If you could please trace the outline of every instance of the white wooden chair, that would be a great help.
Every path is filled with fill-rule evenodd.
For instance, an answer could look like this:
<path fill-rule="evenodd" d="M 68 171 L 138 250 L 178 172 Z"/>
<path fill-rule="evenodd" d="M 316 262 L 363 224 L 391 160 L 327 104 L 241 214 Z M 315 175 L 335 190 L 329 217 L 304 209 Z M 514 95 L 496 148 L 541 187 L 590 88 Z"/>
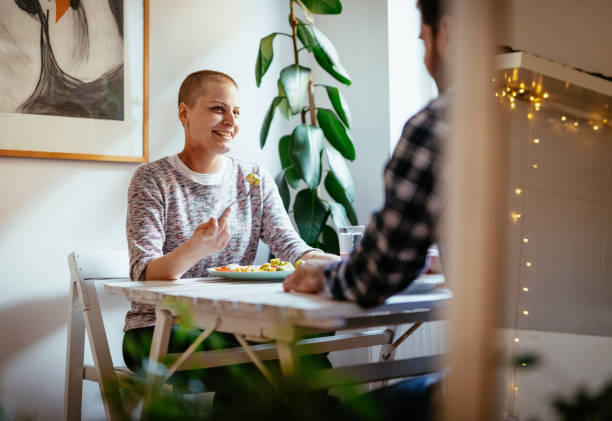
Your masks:
<path fill-rule="evenodd" d="M 108 420 L 122 420 L 126 418 L 126 410 L 120 395 L 118 385 L 118 376 L 135 375 L 126 368 L 113 366 L 97 293 L 94 282 L 107 279 L 128 278 L 129 260 L 127 251 L 75 251 L 68 256 L 70 272 L 70 293 L 66 367 L 64 421 L 72 421 L 81 420 L 82 387 L 83 379 L 98 382 Z M 84 365 L 84 352 L 85 330 L 87 334 L 94 361 L 94 366 Z"/>

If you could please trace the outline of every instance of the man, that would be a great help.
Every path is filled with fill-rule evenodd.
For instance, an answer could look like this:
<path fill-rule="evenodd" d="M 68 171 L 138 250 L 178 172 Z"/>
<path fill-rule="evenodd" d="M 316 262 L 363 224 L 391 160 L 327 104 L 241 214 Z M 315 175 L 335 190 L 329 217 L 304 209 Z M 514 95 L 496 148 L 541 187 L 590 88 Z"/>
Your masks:
<path fill-rule="evenodd" d="M 385 200 L 383 207 L 372 216 L 362 241 L 347 259 L 333 263 L 307 262 L 286 278 L 283 286 L 285 291 L 316 293 L 323 291 L 334 299 L 354 301 L 365 307 L 373 306 L 384 302 L 386 298 L 406 288 L 422 271 L 426 261 L 427 249 L 435 240 L 434 235 L 441 208 L 439 195 L 436 188 L 439 171 L 441 147 L 448 131 L 445 115 L 448 102 L 448 83 L 447 72 L 450 66 L 451 52 L 452 19 L 442 0 L 417 0 L 417 6 L 421 12 L 421 27 L 420 38 L 424 43 L 426 68 L 437 84 L 439 95 L 405 124 L 402 136 L 384 172 Z"/>

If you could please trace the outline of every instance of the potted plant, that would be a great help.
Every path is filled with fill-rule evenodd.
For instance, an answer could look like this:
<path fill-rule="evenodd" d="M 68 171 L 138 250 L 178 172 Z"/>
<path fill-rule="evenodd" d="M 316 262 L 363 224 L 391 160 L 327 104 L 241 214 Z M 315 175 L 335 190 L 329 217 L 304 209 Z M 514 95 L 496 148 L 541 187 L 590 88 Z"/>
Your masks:
<path fill-rule="evenodd" d="M 311 69 L 300 64 L 300 51 L 306 51 L 312 55 L 320 67 L 339 82 L 348 86 L 351 82 L 349 75 L 341 64 L 336 49 L 322 31 L 315 26 L 312 14 L 339 14 L 342 10 L 341 0 L 289 0 L 290 9 L 289 22 L 291 33 L 273 33 L 261 38 L 255 69 L 256 81 L 258 88 L 273 59 L 273 41 L 278 36 L 289 38 L 293 43 L 294 62 L 281 70 L 278 80 L 278 95 L 274 97 L 266 114 L 260 131 L 260 145 L 263 149 L 268 139 L 269 130 L 277 109 L 288 120 L 299 119 L 291 134 L 284 135 L 277 144 L 282 170 L 275 178 L 285 208 L 292 213 L 300 235 L 308 244 L 332 253 L 338 253 L 338 238 L 336 232 L 328 223 L 330 216 L 336 227 L 358 224 L 353 204 L 355 193 L 354 184 L 346 162 L 355 160 L 355 148 L 348 130 L 351 125 L 350 110 L 339 89 L 331 85 L 314 83 Z M 333 109 L 317 107 L 314 98 L 324 92 L 328 96 Z M 296 15 L 296 4 L 303 13 L 304 20 L 299 19 Z M 322 197 L 321 182 L 329 197 Z M 291 200 L 291 190 L 297 191 L 292 205 Z"/>

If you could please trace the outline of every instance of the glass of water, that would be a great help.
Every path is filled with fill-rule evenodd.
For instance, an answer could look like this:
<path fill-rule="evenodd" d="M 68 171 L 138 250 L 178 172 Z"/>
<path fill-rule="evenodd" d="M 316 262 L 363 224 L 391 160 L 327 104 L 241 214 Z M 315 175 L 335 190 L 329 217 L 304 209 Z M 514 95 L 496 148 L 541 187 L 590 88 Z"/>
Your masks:
<path fill-rule="evenodd" d="M 347 257 L 356 246 L 362 239 L 365 227 L 360 225 L 361 226 L 347 226 L 338 228 L 339 246 L 339 250 L 341 258 Z"/>

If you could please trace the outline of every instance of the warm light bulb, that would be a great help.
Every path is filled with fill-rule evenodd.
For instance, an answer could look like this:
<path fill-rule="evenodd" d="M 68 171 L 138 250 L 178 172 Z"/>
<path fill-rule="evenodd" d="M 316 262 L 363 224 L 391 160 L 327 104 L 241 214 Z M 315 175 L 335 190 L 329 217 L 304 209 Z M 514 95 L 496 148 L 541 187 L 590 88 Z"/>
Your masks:
<path fill-rule="evenodd" d="M 514 386 L 514 391 L 518 391 L 519 390 L 518 386 Z"/>
<path fill-rule="evenodd" d="M 527 267 L 532 267 L 532 263 L 528 261 L 525 263 L 526 268 Z"/>
<path fill-rule="evenodd" d="M 527 366 L 527 363 L 523 362 L 520 364 L 525 367 Z"/>
<path fill-rule="evenodd" d="M 496 78 L 494 76 L 491 80 L 493 83 L 496 82 Z"/>
<path fill-rule="evenodd" d="M 521 214 L 514 212 L 512 212 L 510 216 L 514 222 L 517 222 L 522 216 Z"/>
<path fill-rule="evenodd" d="M 527 116 L 527 117 L 529 120 L 533 119 L 533 115 L 532 113 L 528 113 Z"/>
<path fill-rule="evenodd" d="M 499 97 L 499 93 L 497 91 L 495 94 L 495 97 Z"/>
<path fill-rule="evenodd" d="M 594 131 L 597 131 L 599 127 L 597 126 L 599 125 L 594 125 L 593 128 Z"/>
<path fill-rule="evenodd" d="M 530 98 L 529 98 L 532 103 L 535 99 L 534 96 L 530 96 Z"/>
<path fill-rule="evenodd" d="M 537 169 L 539 167 L 538 164 L 533 164 L 532 167 L 533 169 Z"/>
<path fill-rule="evenodd" d="M 502 96 L 506 96 L 506 91 L 502 91 Z"/>
<path fill-rule="evenodd" d="M 522 290 L 523 292 L 527 292 L 530 290 L 526 287 L 523 287 Z"/>
<path fill-rule="evenodd" d="M 514 97 L 509 97 L 511 102 L 514 102 L 515 101 Z"/>
<path fill-rule="evenodd" d="M 523 243 L 528 243 L 529 239 L 528 241 L 528 237 L 527 239 L 526 237 L 522 239 Z"/>
<path fill-rule="evenodd" d="M 515 343 L 517 343 L 521 340 L 517 337 L 515 337 L 514 340 Z"/>
<path fill-rule="evenodd" d="M 511 109 L 515 109 L 516 105 L 513 101 L 510 105 Z"/>
<path fill-rule="evenodd" d="M 606 124 L 607 124 L 608 120 L 607 119 L 603 119 L 603 123 Z"/>
<path fill-rule="evenodd" d="M 530 313 L 526 310 L 523 310 L 522 313 L 523 315 L 527 315 Z"/>
<path fill-rule="evenodd" d="M 517 93 L 516 92 L 512 92 L 512 96 L 515 97 L 517 96 Z"/>
<path fill-rule="evenodd" d="M 519 94 L 520 92 L 521 94 L 525 92 L 525 89 L 520 88 L 522 89 L 519 90 Z"/>
<path fill-rule="evenodd" d="M 550 96 L 549 95 L 546 91 L 543 95 L 543 98 L 546 99 Z"/>
<path fill-rule="evenodd" d="M 515 194 L 518 195 L 520 195 L 522 193 L 522 189 L 518 188 L 515 189 Z"/>
<path fill-rule="evenodd" d="M 562 116 L 561 117 L 561 121 L 566 121 L 567 117 L 564 115 Z"/>
<path fill-rule="evenodd" d="M 534 138 L 533 141 L 534 144 L 539 144 L 540 142 L 539 138 Z"/>
<path fill-rule="evenodd" d="M 579 123 L 577 121 L 575 122 L 574 123 L 574 127 L 578 127 Z"/>

